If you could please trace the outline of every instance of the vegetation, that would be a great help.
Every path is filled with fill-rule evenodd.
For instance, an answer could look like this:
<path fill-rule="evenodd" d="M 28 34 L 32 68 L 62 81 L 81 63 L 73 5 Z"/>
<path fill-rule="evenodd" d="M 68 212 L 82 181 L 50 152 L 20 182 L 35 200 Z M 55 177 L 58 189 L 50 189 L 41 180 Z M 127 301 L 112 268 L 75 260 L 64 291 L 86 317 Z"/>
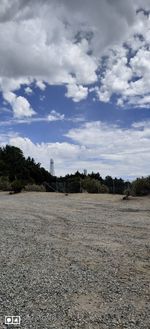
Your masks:
<path fill-rule="evenodd" d="M 20 193 L 24 187 L 24 185 L 22 181 L 17 179 L 13 181 L 11 185 L 11 190 L 15 193 Z"/>
<path fill-rule="evenodd" d="M 7 176 L 5 177 L 6 176 L 1 176 L 0 179 L 0 190 L 6 191 L 10 191 L 11 189 L 11 185 Z"/>
<path fill-rule="evenodd" d="M 42 192 L 46 192 L 46 189 L 44 185 L 30 184 L 29 184 L 25 186 L 24 189 L 24 190 L 30 192 L 28 191 Z"/>
<path fill-rule="evenodd" d="M 138 178 L 132 183 L 125 181 L 121 178 L 112 178 L 111 176 L 107 176 L 103 179 L 99 173 L 93 173 L 85 175 L 77 171 L 75 174 L 67 175 L 64 177 L 57 177 L 53 176 L 38 163 L 36 163 L 34 159 L 29 157 L 26 159 L 23 154 L 23 153 L 19 148 L 12 146 L 7 145 L 0 149 L 0 190 L 8 191 L 12 191 L 15 193 L 19 192 L 23 189 L 26 191 L 46 191 L 53 192 L 55 191 L 67 193 L 77 193 L 81 192 L 96 193 L 110 193 L 123 194 L 128 192 L 133 195 L 146 195 L 150 194 L 150 176 L 146 178 Z"/>
<path fill-rule="evenodd" d="M 145 178 L 144 177 L 140 178 L 137 178 L 134 182 L 133 180 L 132 187 L 132 191 L 133 195 L 142 196 L 150 194 L 150 176 L 149 176 Z"/>
<path fill-rule="evenodd" d="M 108 193 L 109 191 L 108 187 L 100 182 L 100 181 L 95 179 L 88 176 L 89 177 L 84 178 L 82 181 L 82 185 L 83 189 L 87 191 L 89 193 Z"/>
<path fill-rule="evenodd" d="M 0 148 L 0 178 L 1 176 L 6 177 L 8 177 L 9 181 L 11 182 L 17 179 L 24 181 L 24 183 L 31 183 L 42 184 L 43 181 L 48 181 L 50 182 L 52 178 L 50 174 L 43 168 L 42 167 L 41 168 L 39 163 L 35 163 L 34 159 L 29 157 L 26 160 L 22 152 L 19 148 L 12 146 L 7 145 L 6 147 L 2 148 Z"/>

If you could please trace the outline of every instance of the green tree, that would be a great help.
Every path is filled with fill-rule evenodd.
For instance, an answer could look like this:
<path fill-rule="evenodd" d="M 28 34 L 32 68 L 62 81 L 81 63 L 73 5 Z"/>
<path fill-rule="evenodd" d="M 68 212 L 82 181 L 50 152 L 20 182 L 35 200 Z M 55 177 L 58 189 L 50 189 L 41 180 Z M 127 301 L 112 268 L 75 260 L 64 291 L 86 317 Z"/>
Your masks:
<path fill-rule="evenodd" d="M 99 180 L 97 180 L 88 176 L 87 178 L 86 176 L 86 178 L 82 180 L 82 184 L 81 184 L 83 189 L 87 191 L 89 193 L 108 193 L 109 190 L 108 189 L 105 185 L 100 183 Z"/>
<path fill-rule="evenodd" d="M 144 177 L 140 178 L 138 178 L 134 181 L 132 183 L 132 188 L 133 194 L 137 195 L 138 196 L 142 196 L 150 194 L 150 176 L 149 176 L 145 178 Z"/>

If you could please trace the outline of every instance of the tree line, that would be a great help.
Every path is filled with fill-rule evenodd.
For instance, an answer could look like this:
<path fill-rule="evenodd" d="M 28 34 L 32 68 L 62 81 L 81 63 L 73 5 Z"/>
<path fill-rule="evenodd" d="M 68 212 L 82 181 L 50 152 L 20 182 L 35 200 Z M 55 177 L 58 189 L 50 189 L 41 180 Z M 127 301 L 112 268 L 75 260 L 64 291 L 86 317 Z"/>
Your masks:
<path fill-rule="evenodd" d="M 95 193 L 106 193 L 123 194 L 130 191 L 131 194 L 138 195 L 146 195 L 150 193 L 150 176 L 146 177 L 138 178 L 133 182 L 125 181 L 121 178 L 112 178 L 111 176 L 107 176 L 103 179 L 99 173 L 95 173 L 93 172 L 87 175 L 84 174 L 77 171 L 75 174 L 69 174 L 63 177 L 59 177 L 53 176 L 46 170 L 42 167 L 40 163 L 36 163 L 34 159 L 30 157 L 26 158 L 25 157 L 21 149 L 9 145 L 0 148 L 0 190 L 5 190 L 19 192 L 24 188 L 26 190 L 46 191 L 53 192 L 55 191 L 67 193 L 78 193 L 82 192 Z"/>

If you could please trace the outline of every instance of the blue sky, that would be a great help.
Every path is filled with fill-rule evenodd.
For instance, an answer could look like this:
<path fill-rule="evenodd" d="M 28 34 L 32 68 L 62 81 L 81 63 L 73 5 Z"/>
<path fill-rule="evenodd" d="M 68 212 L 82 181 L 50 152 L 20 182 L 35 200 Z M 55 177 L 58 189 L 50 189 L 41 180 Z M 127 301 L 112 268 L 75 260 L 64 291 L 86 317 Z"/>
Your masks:
<path fill-rule="evenodd" d="M 138 176 L 149 175 L 150 151 L 150 9 L 150 3 L 146 0 L 121 1 L 97 0 L 72 1 L 62 0 L 49 1 L 45 0 L 26 1 L 22 0 L 6 1 L 2 0 L 0 4 L 0 41 L 1 45 L 0 52 L 0 146 L 8 144 L 20 147 L 26 156 L 34 157 L 44 168 L 49 169 L 50 158 L 54 159 L 55 171 L 58 176 L 74 172 L 78 169 L 81 173 L 86 168 L 88 172 L 97 171 L 104 177 L 108 175 L 132 179 Z"/>

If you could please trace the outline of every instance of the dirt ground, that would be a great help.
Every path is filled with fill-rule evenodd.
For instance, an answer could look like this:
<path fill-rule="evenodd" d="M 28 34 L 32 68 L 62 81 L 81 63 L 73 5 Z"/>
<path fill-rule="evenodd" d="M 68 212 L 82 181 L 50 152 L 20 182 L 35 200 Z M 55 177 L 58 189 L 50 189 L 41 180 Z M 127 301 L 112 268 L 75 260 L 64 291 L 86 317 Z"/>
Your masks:
<path fill-rule="evenodd" d="M 149 280 L 150 276 L 149 263 L 149 251 L 150 197 L 132 198 L 128 201 L 122 201 L 122 197 L 117 195 L 104 195 L 74 194 L 66 196 L 64 194 L 31 192 L 12 195 L 0 191 L 0 301 L 1 305 L 0 312 L 0 328 L 15 328 L 11 325 L 5 325 L 5 316 L 21 316 L 20 329 L 70 329 L 74 328 L 95 329 L 121 329 L 126 328 L 131 329 L 149 329 Z"/>

